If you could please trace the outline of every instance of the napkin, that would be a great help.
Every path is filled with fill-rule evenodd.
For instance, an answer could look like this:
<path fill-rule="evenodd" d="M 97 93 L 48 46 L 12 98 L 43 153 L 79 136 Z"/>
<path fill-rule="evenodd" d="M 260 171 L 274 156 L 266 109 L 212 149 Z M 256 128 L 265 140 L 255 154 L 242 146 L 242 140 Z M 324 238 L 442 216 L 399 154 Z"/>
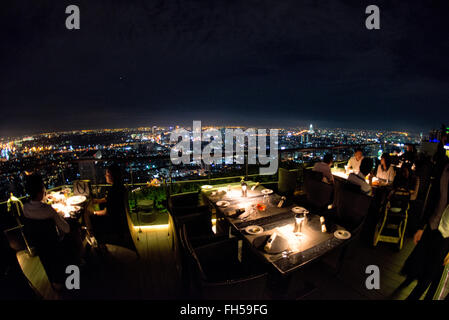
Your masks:
<path fill-rule="evenodd" d="M 243 219 L 247 218 L 250 214 L 250 212 L 248 211 L 246 211 L 240 215 L 239 218 L 242 219 Z"/>
<path fill-rule="evenodd" d="M 288 243 L 287 239 L 282 236 L 277 234 L 277 232 L 274 232 L 267 241 L 267 242 L 264 247 L 264 250 L 268 253 L 275 253 L 283 251 L 288 249 Z"/>

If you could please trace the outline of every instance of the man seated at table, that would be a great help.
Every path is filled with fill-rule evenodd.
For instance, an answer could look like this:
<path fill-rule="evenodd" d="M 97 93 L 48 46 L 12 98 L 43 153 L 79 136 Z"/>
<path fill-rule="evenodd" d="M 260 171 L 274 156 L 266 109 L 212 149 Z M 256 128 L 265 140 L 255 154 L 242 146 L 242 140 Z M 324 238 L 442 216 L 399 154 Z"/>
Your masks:
<path fill-rule="evenodd" d="M 325 154 L 322 161 L 315 164 L 312 170 L 314 171 L 321 172 L 323 175 L 323 182 L 328 183 L 330 184 L 334 182 L 334 179 L 330 169 L 333 163 L 333 155 L 331 154 Z"/>
<path fill-rule="evenodd" d="M 370 158 L 363 158 L 360 165 L 360 170 L 357 174 L 355 173 L 351 173 L 348 178 L 348 181 L 352 183 L 360 186 L 362 192 L 368 195 L 372 195 L 372 188 L 370 184 L 366 182 L 365 177 L 366 179 L 366 176 L 370 175 L 373 165 L 373 160 Z"/>
<path fill-rule="evenodd" d="M 68 264 L 65 262 L 74 261 L 69 257 L 72 252 L 69 242 L 62 243 L 61 241 L 55 240 L 48 229 L 39 229 L 46 226 L 41 224 L 37 225 L 30 225 L 31 221 L 42 220 L 43 224 L 46 221 L 54 222 L 58 233 L 57 237 L 61 240 L 69 235 L 70 229 L 69 225 L 56 211 L 52 206 L 44 202 L 46 191 L 41 175 L 35 174 L 26 177 L 26 189 L 31 198 L 29 202 L 24 204 L 23 209 L 23 216 L 30 220 L 24 222 L 28 235 L 32 234 L 32 240 L 37 247 L 40 260 L 44 267 L 49 280 L 55 290 L 59 291 L 63 290 L 64 286 L 65 268 Z M 48 225 L 54 231 L 54 226 Z"/>
<path fill-rule="evenodd" d="M 348 162 L 346 170 L 347 173 L 351 170 L 356 173 L 358 173 L 359 172 L 362 159 L 364 158 L 363 155 L 362 149 L 358 148 L 355 151 L 354 156 L 351 157 Z"/>
<path fill-rule="evenodd" d="M 23 213 L 26 218 L 37 220 L 52 219 L 55 223 L 58 230 L 61 235 L 69 233 L 70 229 L 69 225 L 56 211 L 52 206 L 44 202 L 44 199 L 46 195 L 46 190 L 41 176 L 37 174 L 33 174 L 26 177 L 26 186 L 27 192 L 30 196 L 31 200 L 27 203 L 24 204 Z"/>

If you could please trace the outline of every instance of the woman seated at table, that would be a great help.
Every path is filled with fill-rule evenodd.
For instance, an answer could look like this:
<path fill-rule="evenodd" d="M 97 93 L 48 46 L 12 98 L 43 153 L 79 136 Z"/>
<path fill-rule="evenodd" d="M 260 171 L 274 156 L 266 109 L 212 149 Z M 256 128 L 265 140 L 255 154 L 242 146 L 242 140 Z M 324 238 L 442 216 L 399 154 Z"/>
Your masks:
<path fill-rule="evenodd" d="M 391 160 L 389 155 L 386 153 L 384 153 L 381 158 L 380 164 L 379 164 L 377 169 L 376 176 L 379 180 L 387 184 L 392 184 L 394 180 L 395 176 L 395 172 L 394 168 L 391 164 Z"/>
<path fill-rule="evenodd" d="M 101 210 L 97 210 L 93 212 L 94 216 L 92 218 L 91 216 L 93 231 L 96 237 L 102 237 L 109 243 L 123 244 L 123 241 L 128 242 L 130 233 L 125 205 L 126 197 L 126 189 L 122 181 L 122 177 L 120 169 L 117 164 L 111 164 L 106 170 L 105 174 L 106 182 L 112 185 L 108 190 L 105 198 L 99 199 L 94 199 L 94 203 L 105 203 L 105 208 Z"/>

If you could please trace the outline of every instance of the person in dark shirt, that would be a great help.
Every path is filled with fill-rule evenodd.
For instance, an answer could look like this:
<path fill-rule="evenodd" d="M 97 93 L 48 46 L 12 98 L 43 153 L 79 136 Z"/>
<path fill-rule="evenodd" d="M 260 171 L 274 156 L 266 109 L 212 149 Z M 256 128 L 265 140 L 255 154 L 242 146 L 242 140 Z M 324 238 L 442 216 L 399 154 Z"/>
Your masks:
<path fill-rule="evenodd" d="M 130 233 L 128 222 L 126 203 L 127 201 L 127 191 L 123 183 L 120 169 L 118 165 L 112 163 L 106 170 L 105 174 L 106 182 L 111 185 L 107 192 L 106 198 L 100 199 L 96 199 L 94 203 L 104 203 L 105 205 L 104 209 L 94 211 L 94 216 L 92 220 L 95 229 L 101 229 L 102 236 L 107 243 L 123 245 L 131 249 L 135 250 Z M 98 225 L 101 224 L 102 228 L 96 228 L 95 225 Z"/>
<path fill-rule="evenodd" d="M 314 166 L 312 170 L 314 171 L 321 172 L 323 175 L 323 182 L 331 184 L 334 182 L 334 179 L 331 171 L 331 167 L 333 163 L 333 155 L 331 154 L 325 154 L 322 162 L 317 162 Z"/>
<path fill-rule="evenodd" d="M 409 285 L 415 278 L 419 281 L 407 299 L 414 300 L 418 300 L 430 285 L 430 287 L 425 297 L 426 301 L 432 299 L 443 270 L 443 261 L 449 250 L 449 236 L 442 226 L 447 225 L 443 223 L 443 213 L 449 206 L 449 158 L 443 157 L 437 152 L 434 175 L 435 179 L 432 185 L 424 216 L 414 236 L 415 248 L 406 261 L 401 273 L 408 277 L 398 289 Z"/>
<path fill-rule="evenodd" d="M 410 164 L 403 164 L 398 173 L 395 179 L 393 184 L 393 188 L 396 189 L 402 188 L 407 190 L 411 193 L 410 200 L 412 201 L 416 200 L 418 194 L 420 183 L 420 179 L 413 171 Z"/>
<path fill-rule="evenodd" d="M 105 177 L 108 184 L 112 186 L 108 189 L 106 197 L 102 199 L 99 199 L 95 202 L 100 203 L 105 203 L 105 208 L 101 210 L 94 211 L 95 215 L 103 216 L 107 215 L 109 217 L 115 222 L 122 221 L 124 216 L 126 219 L 126 213 L 124 205 L 126 190 L 124 186 L 122 181 L 120 169 L 117 165 L 113 164 L 106 169 Z"/>

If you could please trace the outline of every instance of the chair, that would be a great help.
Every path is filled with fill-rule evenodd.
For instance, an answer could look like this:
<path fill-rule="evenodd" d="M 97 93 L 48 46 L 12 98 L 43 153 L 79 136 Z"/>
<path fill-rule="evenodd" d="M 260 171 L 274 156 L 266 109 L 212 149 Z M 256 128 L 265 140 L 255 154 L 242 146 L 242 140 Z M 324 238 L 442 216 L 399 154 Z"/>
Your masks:
<path fill-rule="evenodd" d="M 258 261 L 247 252 L 242 253 L 241 261 L 238 257 L 238 238 L 231 238 L 211 243 L 194 248 L 189 240 L 186 227 L 183 226 L 181 234 L 183 246 L 186 251 L 188 267 L 183 276 L 188 276 L 191 284 L 190 291 L 199 298 L 217 300 L 236 300 L 263 299 L 268 280 L 268 274 L 263 268 L 262 262 Z"/>
<path fill-rule="evenodd" d="M 181 229 L 185 226 L 188 230 L 190 235 L 197 237 L 212 237 L 214 234 L 212 230 L 211 214 L 208 207 L 200 203 L 200 196 L 198 192 L 189 192 L 191 193 L 186 193 L 168 196 L 169 226 L 168 235 L 171 240 L 171 247 L 175 254 L 178 273 L 182 275 L 182 266 L 184 258 L 182 255 L 180 236 Z"/>
<path fill-rule="evenodd" d="M 407 190 L 402 188 L 398 188 L 391 193 L 385 208 L 383 217 L 381 218 L 376 227 L 373 243 L 375 247 L 379 241 L 384 242 L 394 243 L 398 245 L 398 250 L 402 249 L 408 218 L 408 213 L 410 206 L 410 192 Z"/>
<path fill-rule="evenodd" d="M 138 222 L 151 223 L 156 219 L 156 215 L 154 211 L 155 207 L 155 200 L 152 194 L 152 187 L 147 185 L 147 186 L 140 187 L 136 189 L 131 191 L 132 197 L 132 201 L 134 204 L 134 211 L 137 216 Z"/>
<path fill-rule="evenodd" d="M 308 204 L 313 211 L 318 214 L 321 212 L 326 211 L 328 207 L 332 202 L 334 193 L 334 186 L 326 183 L 322 181 L 323 173 L 310 170 L 304 170 L 304 185 Z"/>
<path fill-rule="evenodd" d="M 39 257 L 47 275 L 51 283 L 64 283 L 65 277 L 65 269 L 67 265 L 72 264 L 69 260 L 70 260 L 65 253 L 62 243 L 59 241 L 59 237 L 54 220 L 50 219 L 38 220 L 21 217 L 24 228 L 24 232 L 31 246 L 35 248 L 36 252 Z"/>
<path fill-rule="evenodd" d="M 362 193 L 359 186 L 346 181 L 335 180 L 335 195 L 332 209 L 328 212 L 327 217 L 333 222 L 343 227 L 351 233 L 351 238 L 345 241 L 338 255 L 336 266 L 337 273 L 340 271 L 349 247 L 358 239 L 363 229 L 372 201 L 372 197 Z"/>
<path fill-rule="evenodd" d="M 17 226 L 3 231 L 5 235 L 9 241 L 10 245 L 14 250 L 19 251 L 26 249 L 30 255 L 33 255 L 32 248 L 31 248 L 23 230 L 23 224 L 21 220 L 23 216 L 23 205 L 22 201 L 11 194 L 10 199 L 8 199 L 7 204 L 8 212 L 10 212 L 16 221 Z"/>
<path fill-rule="evenodd" d="M 372 197 L 361 192 L 360 186 L 351 183 L 346 181 L 335 181 L 335 196 L 333 206 L 337 222 L 351 232 L 351 233 L 360 232 L 369 210 L 373 198 Z"/>
<path fill-rule="evenodd" d="M 15 250 L 11 248 L 6 237 L 4 237 L 0 232 L 0 257 L 1 255 L 0 264 L 0 300 L 29 300 L 40 299 L 41 297 L 36 289 L 27 278 L 23 272 L 17 258 Z"/>
<path fill-rule="evenodd" d="M 298 170 L 288 170 L 284 168 L 279 168 L 278 193 L 279 194 L 285 196 L 290 197 L 293 195 L 296 188 L 297 182 Z"/>
<path fill-rule="evenodd" d="M 198 192 L 189 192 L 170 196 L 168 202 L 168 208 L 171 221 L 175 230 L 179 230 L 185 224 L 187 227 L 189 232 L 192 236 L 213 235 L 211 218 L 211 214 L 208 207 L 200 202 L 200 196 Z"/>

